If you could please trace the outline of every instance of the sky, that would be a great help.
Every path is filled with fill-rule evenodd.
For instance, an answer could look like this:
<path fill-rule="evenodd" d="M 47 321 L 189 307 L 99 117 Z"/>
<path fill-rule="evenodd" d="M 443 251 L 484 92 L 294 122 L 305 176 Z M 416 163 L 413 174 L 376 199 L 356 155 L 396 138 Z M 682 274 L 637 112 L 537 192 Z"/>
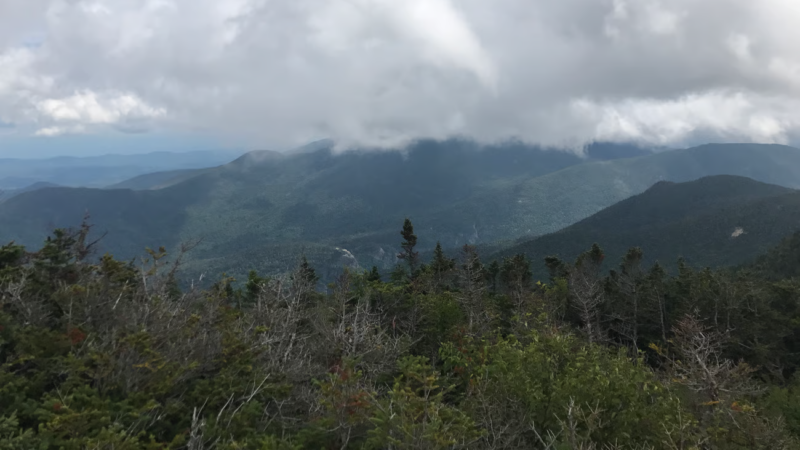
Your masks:
<path fill-rule="evenodd" d="M 286 149 L 322 138 L 334 138 L 342 147 L 397 147 L 415 138 L 471 137 L 488 143 L 511 138 L 571 149 L 592 141 L 633 141 L 653 145 L 678 147 L 707 142 L 760 142 L 797 144 L 800 138 L 800 3 L 795 0 L 145 0 L 0 0 L 0 157 L 152 151 L 154 147 L 184 150 L 217 148 Z"/>

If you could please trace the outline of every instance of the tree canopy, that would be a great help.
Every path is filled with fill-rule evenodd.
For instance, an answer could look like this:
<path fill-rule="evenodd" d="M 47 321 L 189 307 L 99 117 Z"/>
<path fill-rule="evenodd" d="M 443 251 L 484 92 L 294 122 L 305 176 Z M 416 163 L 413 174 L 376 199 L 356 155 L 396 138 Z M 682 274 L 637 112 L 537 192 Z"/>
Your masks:
<path fill-rule="evenodd" d="M 109 255 L 93 255 L 87 225 L 73 231 L 58 230 L 35 252 L 11 243 L 0 248 L 0 449 L 288 449 L 311 448 L 463 449 L 791 449 L 800 446 L 800 394 L 797 373 L 800 362 L 800 280 L 790 276 L 764 276 L 769 260 L 760 259 L 755 270 L 698 270 L 679 263 L 673 276 L 658 265 L 642 266 L 643 249 L 631 249 L 610 274 L 598 269 L 606 255 L 597 244 L 573 261 L 548 258 L 551 280 L 534 280 L 528 259 L 520 255 L 484 265 L 475 247 L 467 246 L 449 258 L 439 245 L 427 266 L 419 262 L 413 225 L 408 219 L 402 228 L 405 277 L 383 282 L 379 272 L 346 269 L 323 291 L 309 262 L 301 257 L 295 269 L 282 276 L 262 276 L 253 270 L 242 282 L 223 275 L 207 289 L 178 281 L 182 256 L 150 249 L 140 261 L 120 261 Z M 787 262 L 795 240 L 787 240 L 788 249 L 769 252 Z"/>

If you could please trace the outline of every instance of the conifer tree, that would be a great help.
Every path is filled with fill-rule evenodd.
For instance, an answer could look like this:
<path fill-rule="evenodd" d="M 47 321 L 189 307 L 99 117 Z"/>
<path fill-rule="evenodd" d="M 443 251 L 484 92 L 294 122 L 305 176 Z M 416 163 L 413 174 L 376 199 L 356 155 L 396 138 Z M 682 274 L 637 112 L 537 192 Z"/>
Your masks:
<path fill-rule="evenodd" d="M 639 333 L 641 326 L 641 288 L 642 280 L 645 274 L 641 264 L 643 253 L 639 247 L 630 248 L 622 260 L 618 270 L 611 270 L 608 277 L 607 288 L 611 294 L 609 307 L 613 330 L 621 338 L 627 341 L 635 353 L 640 338 Z"/>
<path fill-rule="evenodd" d="M 499 276 L 505 290 L 511 298 L 518 309 L 520 308 L 526 295 L 531 292 L 533 281 L 533 276 L 530 267 L 530 262 L 524 254 L 518 254 L 512 257 L 504 259 L 499 272 Z"/>
<path fill-rule="evenodd" d="M 671 326 L 670 318 L 668 314 L 666 293 L 667 289 L 667 272 L 659 263 L 655 263 L 649 271 L 646 277 L 646 283 L 643 295 L 643 305 L 645 314 L 651 315 L 651 321 L 656 323 L 662 343 L 668 342 L 668 337 Z"/>
<path fill-rule="evenodd" d="M 449 283 L 449 278 L 451 278 L 452 272 L 455 268 L 456 263 L 454 259 L 449 258 L 445 255 L 441 245 L 438 241 L 434 250 L 433 259 L 429 266 L 430 272 L 432 272 L 434 281 L 439 288 L 446 288 Z"/>
<path fill-rule="evenodd" d="M 409 275 L 412 279 L 417 271 L 419 264 L 419 255 L 415 248 L 417 241 L 417 237 L 414 233 L 413 224 L 407 217 L 404 222 L 403 228 L 400 234 L 402 235 L 404 240 L 401 244 L 402 252 L 397 255 L 398 258 L 406 261 L 409 271 Z"/>
<path fill-rule="evenodd" d="M 248 274 L 248 279 L 245 285 L 245 300 L 249 303 L 255 303 L 260 295 L 264 285 L 267 280 L 259 276 L 255 270 L 251 270 Z"/>
<path fill-rule="evenodd" d="M 296 280 L 302 282 L 307 283 L 312 286 L 316 286 L 316 284 L 319 278 L 316 274 L 315 270 L 309 263 L 305 255 L 303 255 L 299 266 L 294 276 Z"/>
<path fill-rule="evenodd" d="M 567 278 L 568 274 L 568 265 L 566 263 L 556 256 L 547 256 L 544 261 L 549 273 L 551 283 L 555 283 L 559 279 Z"/>
<path fill-rule="evenodd" d="M 440 242 L 437 242 L 435 249 L 434 248 L 433 260 L 430 266 L 432 270 L 436 273 L 442 273 L 452 269 L 455 267 L 455 260 L 446 257 L 441 246 Z"/>
<path fill-rule="evenodd" d="M 496 293 L 497 289 L 497 280 L 501 269 L 499 264 L 497 260 L 493 260 L 485 270 L 486 279 L 489 289 L 492 293 Z"/>
<path fill-rule="evenodd" d="M 381 276 L 378 270 L 377 266 L 373 266 L 371 270 L 367 275 L 367 281 L 373 282 L 377 281 L 381 281 Z"/>

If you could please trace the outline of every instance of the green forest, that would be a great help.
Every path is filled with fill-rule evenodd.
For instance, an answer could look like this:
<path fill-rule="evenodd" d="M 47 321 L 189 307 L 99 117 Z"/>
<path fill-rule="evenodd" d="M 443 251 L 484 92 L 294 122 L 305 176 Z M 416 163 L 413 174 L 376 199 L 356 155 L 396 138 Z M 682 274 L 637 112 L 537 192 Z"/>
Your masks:
<path fill-rule="evenodd" d="M 594 242 L 602 244 L 613 264 L 633 245 L 645 249 L 645 264 L 660 261 L 671 264 L 682 255 L 690 265 L 720 267 L 752 260 L 795 230 L 800 213 L 800 160 L 800 148 L 760 144 L 710 144 L 679 150 L 644 154 L 630 158 L 611 158 L 608 152 L 581 157 L 567 152 L 544 149 L 513 141 L 491 146 L 455 139 L 444 141 L 418 141 L 402 152 L 355 151 L 336 154 L 329 146 L 302 153 L 251 152 L 225 165 L 199 170 L 151 174 L 108 188 L 47 187 L 20 193 L 0 203 L 0 240 L 36 248 L 54 229 L 76 226 L 88 210 L 98 234 L 108 233 L 96 248 L 125 260 L 140 256 L 143 248 L 165 246 L 172 254 L 183 242 L 200 241 L 183 259 L 182 272 L 186 278 L 225 272 L 243 280 L 251 269 L 264 276 L 290 271 L 303 253 L 326 284 L 338 277 L 344 255 L 366 269 L 376 265 L 383 273 L 394 268 L 398 223 L 410 216 L 418 232 L 420 252 L 428 255 L 438 242 L 455 257 L 464 244 L 478 245 L 486 261 L 524 253 L 535 262 L 535 278 L 547 278 L 539 263 L 551 253 L 572 260 Z M 733 241 L 728 238 L 737 226 L 746 232 Z"/>
<path fill-rule="evenodd" d="M 593 245 L 573 260 L 531 261 L 521 254 L 483 262 L 475 246 L 466 245 L 456 254 L 446 254 L 440 245 L 422 261 L 413 224 L 407 219 L 395 236 L 402 251 L 393 272 L 343 270 L 334 282 L 323 287 L 312 265 L 300 254 L 291 273 L 269 276 L 252 271 L 245 280 L 222 275 L 211 284 L 185 281 L 181 265 L 188 246 L 175 253 L 148 249 L 142 259 L 129 261 L 98 254 L 87 223 L 74 230 L 57 229 L 36 252 L 13 243 L 0 247 L 0 449 L 192 449 L 632 449 L 800 449 L 800 270 L 800 237 L 794 236 L 750 263 L 726 269 L 697 269 L 679 260 L 670 267 L 645 262 L 647 249 L 631 248 L 619 261 L 608 261 L 601 246 Z M 546 280 L 533 277 L 539 266 L 547 267 Z"/>

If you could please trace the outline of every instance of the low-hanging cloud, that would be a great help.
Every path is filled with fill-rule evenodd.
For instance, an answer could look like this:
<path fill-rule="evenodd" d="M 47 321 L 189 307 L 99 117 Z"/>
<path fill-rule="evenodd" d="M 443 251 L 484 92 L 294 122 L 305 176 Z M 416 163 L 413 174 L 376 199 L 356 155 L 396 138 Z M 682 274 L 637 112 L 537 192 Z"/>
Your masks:
<path fill-rule="evenodd" d="M 800 40 L 800 2 L 791 0 L 379 0 L 28 0 L 0 3 L 0 121 L 40 135 L 93 132 L 107 126 L 120 130 L 204 130 L 243 139 L 251 145 L 288 146 L 327 136 L 347 145 L 394 146 L 415 138 L 442 138 L 459 135 L 490 141 L 514 137 L 547 145 L 574 146 L 596 139 L 637 141 L 663 145 L 680 145 L 699 139 L 788 143 L 800 137 L 800 55 L 795 46 Z"/>

